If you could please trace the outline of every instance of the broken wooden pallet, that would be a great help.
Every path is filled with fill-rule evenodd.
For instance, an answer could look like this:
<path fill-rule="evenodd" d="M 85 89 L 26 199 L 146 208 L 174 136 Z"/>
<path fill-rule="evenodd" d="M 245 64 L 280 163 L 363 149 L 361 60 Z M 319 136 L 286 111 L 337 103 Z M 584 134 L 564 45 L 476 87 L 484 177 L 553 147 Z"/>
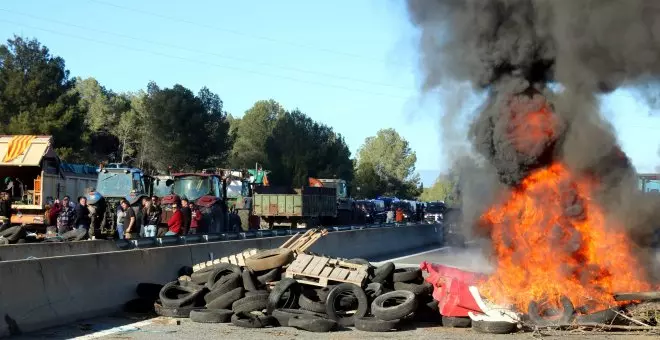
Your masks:
<path fill-rule="evenodd" d="M 259 251 L 256 249 L 250 249 L 243 252 L 213 260 L 214 261 L 208 261 L 194 265 L 193 268 L 193 272 L 198 271 L 207 267 L 222 263 L 229 263 L 237 265 L 243 267 L 245 266 L 245 259 L 257 253 Z"/>
<path fill-rule="evenodd" d="M 318 239 L 326 235 L 327 235 L 328 231 L 324 229 L 314 229 L 306 231 L 304 234 L 297 233 L 287 240 L 280 248 L 286 248 L 292 250 L 294 253 L 299 254 L 303 252 L 313 245 Z"/>
<path fill-rule="evenodd" d="M 285 273 L 285 277 L 295 279 L 300 283 L 324 287 L 334 283 L 352 283 L 361 287 L 367 276 L 367 265 L 354 264 L 331 258 L 322 256 L 316 256 L 302 253 L 299 254 L 294 262 L 290 264 Z"/>

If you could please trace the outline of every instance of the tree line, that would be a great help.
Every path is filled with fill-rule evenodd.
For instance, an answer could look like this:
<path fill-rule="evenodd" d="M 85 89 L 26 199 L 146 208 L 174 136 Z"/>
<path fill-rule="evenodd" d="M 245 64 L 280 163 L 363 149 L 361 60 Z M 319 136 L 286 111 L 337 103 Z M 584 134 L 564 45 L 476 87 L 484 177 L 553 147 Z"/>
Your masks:
<path fill-rule="evenodd" d="M 196 93 L 179 84 L 166 89 L 153 82 L 148 83 L 145 90 L 119 93 L 105 87 L 93 78 L 71 77 L 63 58 L 51 54 L 48 48 L 35 39 L 15 36 L 0 46 L 0 134 L 36 134 L 53 136 L 57 153 L 65 162 L 95 164 L 103 161 L 125 163 L 156 173 L 165 173 L 170 170 L 192 170 L 215 167 L 252 168 L 257 164 L 270 171 L 269 180 L 275 185 L 301 186 L 306 184 L 308 177 L 347 179 L 354 197 L 370 198 L 380 195 L 414 198 L 423 193 L 420 178 L 415 172 L 416 154 L 410 148 L 407 141 L 393 129 L 385 129 L 367 138 L 354 159 L 344 138 L 330 127 L 315 121 L 299 109 L 288 110 L 272 99 L 258 101 L 239 118 L 225 111 L 221 97 L 205 87 Z"/>

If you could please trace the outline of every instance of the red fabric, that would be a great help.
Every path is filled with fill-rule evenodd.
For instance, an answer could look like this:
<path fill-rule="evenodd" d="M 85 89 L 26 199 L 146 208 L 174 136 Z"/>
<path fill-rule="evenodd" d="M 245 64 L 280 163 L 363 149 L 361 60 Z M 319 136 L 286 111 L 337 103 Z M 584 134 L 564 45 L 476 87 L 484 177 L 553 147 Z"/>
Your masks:
<path fill-rule="evenodd" d="M 403 214 L 403 210 L 399 208 L 396 211 L 396 219 L 395 217 L 396 222 L 402 222 L 404 218 Z"/>
<path fill-rule="evenodd" d="M 61 210 L 61 206 L 59 203 L 55 203 L 51 208 L 49 211 L 49 223 L 52 227 L 52 225 L 56 225 L 57 217 Z"/>
<path fill-rule="evenodd" d="M 181 209 L 177 209 L 170 218 L 167 223 L 168 223 L 168 227 L 170 232 L 176 233 L 178 235 L 181 231 L 181 229 L 183 221 L 183 216 L 180 210 Z"/>
<path fill-rule="evenodd" d="M 202 214 L 199 209 L 195 208 L 192 212 L 193 217 L 191 219 L 191 224 L 190 228 L 192 229 L 194 228 L 198 228 L 199 225 L 202 218 Z"/>
<path fill-rule="evenodd" d="M 487 279 L 486 275 L 474 272 L 465 271 L 460 269 L 442 265 L 428 263 L 424 260 L 419 267 L 430 274 L 424 279 L 433 285 L 434 289 L 433 296 L 435 300 L 439 302 L 439 311 L 441 315 L 452 317 L 468 317 L 468 312 L 472 312 L 483 313 L 470 292 L 469 287 Z"/>

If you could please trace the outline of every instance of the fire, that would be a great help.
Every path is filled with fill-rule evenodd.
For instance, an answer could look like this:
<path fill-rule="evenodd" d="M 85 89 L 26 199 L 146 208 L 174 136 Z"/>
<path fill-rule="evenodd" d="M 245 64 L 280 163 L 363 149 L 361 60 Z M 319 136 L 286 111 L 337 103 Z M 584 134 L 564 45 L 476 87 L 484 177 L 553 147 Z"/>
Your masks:
<path fill-rule="evenodd" d="M 561 163 L 555 163 L 547 167 L 537 170 L 524 179 L 520 186 L 512 191 L 504 202 L 491 207 L 481 218 L 490 229 L 497 261 L 495 273 L 480 286 L 480 292 L 495 302 L 512 305 L 525 312 L 530 301 L 545 301 L 555 306 L 560 306 L 559 300 L 562 295 L 568 296 L 576 307 L 584 306 L 594 311 L 617 304 L 611 295 L 615 291 L 644 291 L 650 287 L 631 250 L 631 245 L 624 231 L 612 221 L 606 218 L 602 209 L 591 197 L 597 184 L 590 180 L 576 176 Z"/>
<path fill-rule="evenodd" d="M 538 147 L 545 148 L 548 143 L 556 138 L 556 131 L 558 130 L 559 122 L 545 99 L 540 95 L 530 99 L 526 99 L 523 105 L 517 105 L 513 103 L 527 97 L 524 96 L 512 97 L 509 103 L 506 107 L 505 115 L 507 115 L 509 123 L 508 135 L 508 139 L 517 151 L 527 155 L 535 154 Z"/>

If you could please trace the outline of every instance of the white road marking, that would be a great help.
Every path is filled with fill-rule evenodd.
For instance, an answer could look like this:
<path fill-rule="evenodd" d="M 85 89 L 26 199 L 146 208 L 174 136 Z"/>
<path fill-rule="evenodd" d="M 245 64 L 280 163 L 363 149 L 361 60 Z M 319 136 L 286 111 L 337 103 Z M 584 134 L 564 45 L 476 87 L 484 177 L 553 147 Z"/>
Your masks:
<path fill-rule="evenodd" d="M 396 258 L 385 260 L 387 261 L 373 262 L 375 263 L 394 262 L 404 259 L 412 257 L 426 254 L 441 251 L 447 250 L 451 248 L 452 247 L 441 247 L 443 248 L 439 248 L 421 252 L 404 256 Z"/>
<path fill-rule="evenodd" d="M 97 332 L 78 337 L 72 338 L 72 340 L 81 340 L 96 339 L 110 335 L 124 332 L 133 331 L 141 327 L 149 325 L 152 323 L 152 320 L 146 320 L 134 323 L 120 326 Z"/>

